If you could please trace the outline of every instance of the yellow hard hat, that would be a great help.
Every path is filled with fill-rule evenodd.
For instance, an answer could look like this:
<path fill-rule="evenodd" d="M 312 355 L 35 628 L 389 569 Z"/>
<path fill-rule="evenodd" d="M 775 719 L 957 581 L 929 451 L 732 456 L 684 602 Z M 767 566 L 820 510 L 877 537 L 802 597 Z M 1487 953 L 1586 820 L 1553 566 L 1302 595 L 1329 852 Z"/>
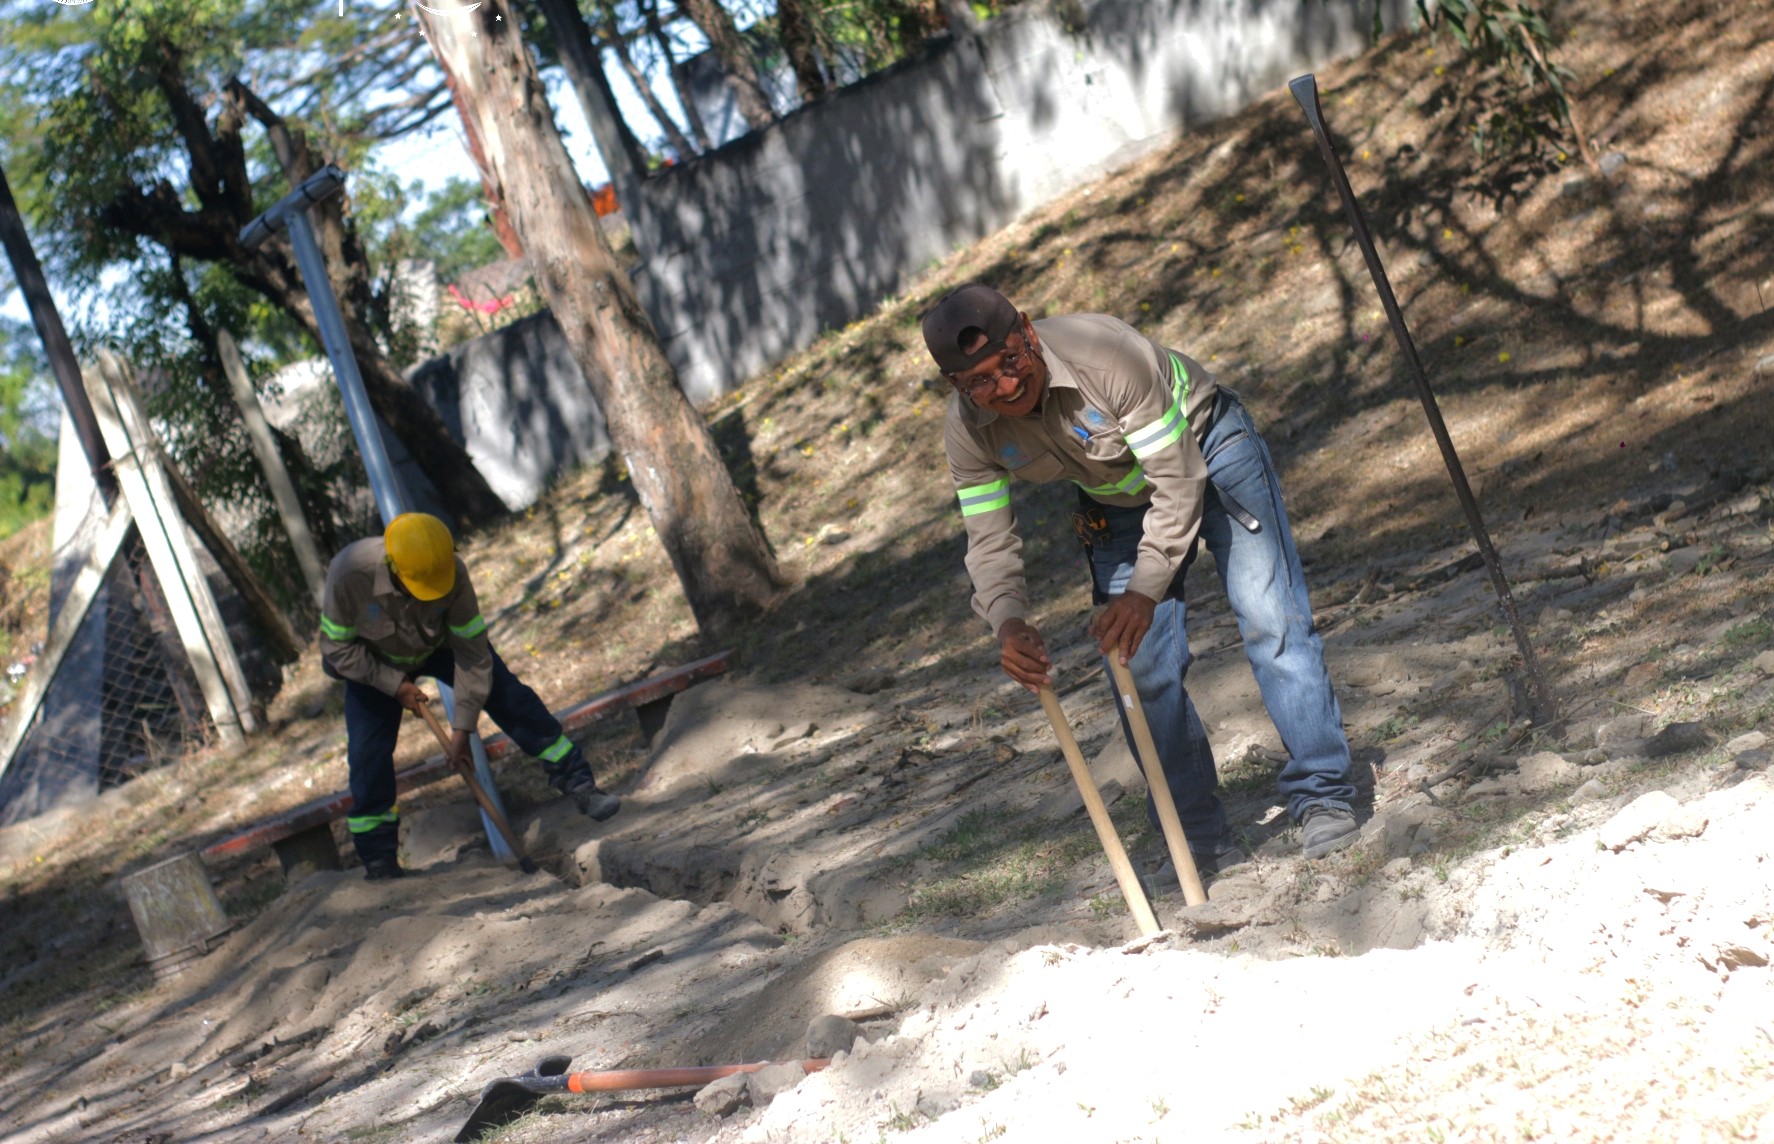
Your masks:
<path fill-rule="evenodd" d="M 452 537 L 444 523 L 436 517 L 423 513 L 409 512 L 397 516 L 387 527 L 384 535 L 387 556 L 391 568 L 410 593 L 417 599 L 427 601 L 439 599 L 451 591 L 455 582 L 455 557 Z"/>

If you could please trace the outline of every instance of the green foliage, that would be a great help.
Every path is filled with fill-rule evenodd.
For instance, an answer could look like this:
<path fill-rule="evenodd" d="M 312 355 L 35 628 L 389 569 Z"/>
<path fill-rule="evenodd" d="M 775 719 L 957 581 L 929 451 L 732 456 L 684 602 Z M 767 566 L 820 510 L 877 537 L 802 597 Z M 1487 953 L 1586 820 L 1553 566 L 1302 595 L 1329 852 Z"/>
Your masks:
<path fill-rule="evenodd" d="M 8 537 L 26 524 L 46 516 L 53 507 L 55 469 L 57 457 L 56 435 L 58 406 L 36 334 L 28 325 L 0 319 L 0 538 Z"/>
<path fill-rule="evenodd" d="M 362 192 L 358 193 L 359 222 L 371 222 L 371 261 L 387 267 L 402 258 L 425 258 L 434 262 L 440 282 L 454 282 L 465 272 L 506 257 L 489 217 L 484 193 L 479 181 L 454 176 L 426 197 L 422 184 L 415 182 L 387 200 L 399 209 L 370 219 Z M 415 201 L 423 204 L 414 210 Z"/>
<path fill-rule="evenodd" d="M 1482 68 L 1475 90 L 1474 110 L 1465 126 L 1481 159 L 1494 160 L 1557 147 L 1561 141 L 1578 138 L 1565 85 L 1573 75 L 1550 58 L 1556 46 L 1548 20 L 1540 10 L 1526 3 L 1509 0 L 1434 0 L 1416 0 L 1418 16 L 1434 35 L 1444 31 Z"/>

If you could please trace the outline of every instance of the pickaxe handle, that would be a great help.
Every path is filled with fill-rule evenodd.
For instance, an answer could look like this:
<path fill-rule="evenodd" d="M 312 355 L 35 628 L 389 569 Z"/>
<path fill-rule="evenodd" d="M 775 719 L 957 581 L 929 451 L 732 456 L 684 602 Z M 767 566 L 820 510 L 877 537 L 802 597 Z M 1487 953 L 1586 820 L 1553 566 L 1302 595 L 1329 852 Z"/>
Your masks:
<path fill-rule="evenodd" d="M 1042 686 L 1038 693 L 1104 851 L 1110 862 L 1120 888 L 1143 935 L 1148 936 L 1158 933 L 1161 928 L 1114 827 L 1096 784 L 1083 758 L 1056 695 L 1050 687 Z"/>
<path fill-rule="evenodd" d="M 1148 782 L 1171 859 L 1177 872 L 1187 905 L 1192 906 L 1206 902 L 1207 898 L 1181 823 L 1141 701 L 1128 667 L 1120 662 L 1119 649 L 1113 649 L 1106 657 L 1137 747 L 1138 761 Z"/>
<path fill-rule="evenodd" d="M 517 857 L 520 868 L 525 873 L 535 873 L 538 868 L 534 861 L 527 857 L 504 815 L 492 801 L 480 784 L 471 765 L 458 759 L 456 767 L 475 800 L 513 855 Z M 424 704 L 417 708 L 448 758 L 452 750 L 450 737 L 428 704 Z"/>

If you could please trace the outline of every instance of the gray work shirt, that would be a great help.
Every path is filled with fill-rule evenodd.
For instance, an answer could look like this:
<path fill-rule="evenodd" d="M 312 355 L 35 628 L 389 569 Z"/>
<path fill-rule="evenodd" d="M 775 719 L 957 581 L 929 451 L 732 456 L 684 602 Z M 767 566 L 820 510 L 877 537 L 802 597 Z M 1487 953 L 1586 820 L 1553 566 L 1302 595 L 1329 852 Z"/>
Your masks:
<path fill-rule="evenodd" d="M 1029 612 L 1019 537 L 1010 504 L 1009 478 L 1034 481 L 1072 480 L 1102 503 L 1124 506 L 1150 505 L 1129 589 L 1155 600 L 1162 599 L 1192 548 L 1199 529 L 1208 477 L 1201 448 L 1218 388 L 1212 374 L 1189 357 L 1163 347 L 1120 320 L 1106 315 L 1076 314 L 1033 322 L 1050 379 L 1038 411 L 1027 417 L 1000 417 L 956 393 L 945 422 L 945 447 L 968 535 L 966 564 L 974 585 L 973 609 L 996 630 L 1010 618 L 1026 619 Z"/>
<path fill-rule="evenodd" d="M 347 546 L 332 560 L 324 589 L 320 645 L 324 662 L 343 678 L 371 686 L 392 697 L 406 678 L 446 643 L 454 658 L 455 709 L 452 724 L 457 730 L 474 730 L 490 689 L 493 663 L 485 625 L 465 564 L 457 556 L 455 582 L 451 592 L 434 601 L 419 601 L 397 586 L 387 561 L 384 539 L 372 536 Z"/>

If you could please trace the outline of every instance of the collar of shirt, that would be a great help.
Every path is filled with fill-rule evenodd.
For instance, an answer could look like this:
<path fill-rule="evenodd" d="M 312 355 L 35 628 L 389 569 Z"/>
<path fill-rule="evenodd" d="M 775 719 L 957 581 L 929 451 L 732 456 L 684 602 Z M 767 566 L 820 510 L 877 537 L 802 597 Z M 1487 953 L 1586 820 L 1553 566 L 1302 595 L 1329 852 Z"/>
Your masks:
<path fill-rule="evenodd" d="M 400 595 L 393 582 L 393 575 L 385 557 L 376 561 L 372 575 L 372 588 L 374 596 Z"/>

